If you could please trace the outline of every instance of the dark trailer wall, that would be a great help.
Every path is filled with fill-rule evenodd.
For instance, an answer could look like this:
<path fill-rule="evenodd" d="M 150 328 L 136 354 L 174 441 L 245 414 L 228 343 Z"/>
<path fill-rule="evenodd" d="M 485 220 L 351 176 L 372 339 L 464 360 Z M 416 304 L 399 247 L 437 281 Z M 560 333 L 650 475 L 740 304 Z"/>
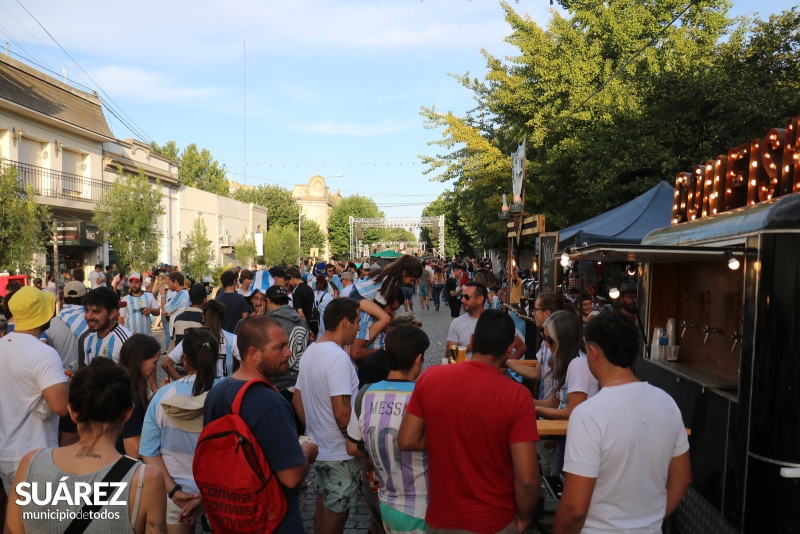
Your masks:
<path fill-rule="evenodd" d="M 678 328 L 679 362 L 662 364 L 642 357 L 636 364 L 637 376 L 667 391 L 676 401 L 690 430 L 693 485 L 671 523 L 673 533 L 750 532 L 800 533 L 800 479 L 794 475 L 800 467 L 800 253 L 800 195 L 793 194 L 749 207 L 654 231 L 637 247 L 595 245 L 574 253 L 570 259 L 604 259 L 608 261 L 636 261 L 641 264 L 639 300 L 640 315 L 648 337 L 669 318 L 691 324 L 682 338 Z M 733 251 L 742 265 L 737 272 L 728 269 L 724 250 Z M 704 326 L 721 330 L 704 332 Z"/>

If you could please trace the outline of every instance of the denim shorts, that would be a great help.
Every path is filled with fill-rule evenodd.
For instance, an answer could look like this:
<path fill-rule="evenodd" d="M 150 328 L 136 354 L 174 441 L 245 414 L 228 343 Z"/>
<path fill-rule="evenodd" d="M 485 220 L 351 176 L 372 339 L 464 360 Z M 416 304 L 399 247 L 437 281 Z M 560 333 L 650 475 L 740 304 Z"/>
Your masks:
<path fill-rule="evenodd" d="M 420 297 L 425 297 L 429 296 L 430 292 L 430 286 L 426 286 L 420 285 L 418 287 L 418 293 Z"/>
<path fill-rule="evenodd" d="M 413 288 L 403 286 L 402 289 L 403 296 L 405 300 L 411 300 L 413 297 Z"/>

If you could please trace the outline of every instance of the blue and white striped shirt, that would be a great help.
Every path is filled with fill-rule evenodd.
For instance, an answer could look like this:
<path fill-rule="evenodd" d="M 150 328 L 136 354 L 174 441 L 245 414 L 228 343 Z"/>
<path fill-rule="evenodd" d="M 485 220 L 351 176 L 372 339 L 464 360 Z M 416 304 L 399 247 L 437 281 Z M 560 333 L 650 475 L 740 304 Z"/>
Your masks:
<path fill-rule="evenodd" d="M 250 297 L 257 289 L 260 293 L 264 294 L 268 288 L 274 285 L 275 281 L 272 275 L 266 270 L 259 270 L 254 273 L 254 279 L 246 295 L 243 296 Z"/>
<path fill-rule="evenodd" d="M 115 363 L 119 363 L 121 347 L 127 339 L 131 336 L 131 332 L 122 325 L 116 324 L 112 330 L 104 338 L 100 338 L 97 332 L 88 332 L 83 339 L 82 347 L 85 355 L 84 364 L 89 365 L 92 359 L 96 357 L 106 357 L 111 358 Z"/>
<path fill-rule="evenodd" d="M 79 337 L 89 329 L 85 319 L 84 313 L 85 311 L 82 305 L 65 304 L 59 312 L 58 316 L 69 328 L 76 337 Z"/>
<path fill-rule="evenodd" d="M 357 339 L 365 340 L 369 340 L 369 330 L 375 322 L 375 318 L 365 312 L 360 312 L 360 327 L 357 335 Z M 385 344 L 384 340 L 385 340 L 386 331 L 384 328 L 374 339 L 374 340 L 366 345 L 367 349 L 375 351 L 384 348 Z"/>
<path fill-rule="evenodd" d="M 145 292 L 139 296 L 134 296 L 130 294 L 125 296 L 120 300 L 127 302 L 127 306 L 119 310 L 120 316 L 125 319 L 125 326 L 133 333 L 139 333 L 148 335 L 152 335 L 151 324 L 151 316 L 140 313 L 143 308 L 158 308 L 155 298 L 150 292 Z"/>
<path fill-rule="evenodd" d="M 354 285 L 354 289 L 350 294 L 350 298 L 357 300 L 365 299 L 370 300 L 374 300 L 381 305 L 386 305 L 385 298 L 378 293 L 381 288 L 384 281 L 376 282 L 374 278 L 366 278 L 368 279 L 356 281 Z"/>
<path fill-rule="evenodd" d="M 176 317 L 191 305 L 189 295 L 187 290 L 181 290 L 177 292 L 170 291 L 167 295 L 167 301 L 164 306 L 164 311 L 172 317 Z M 170 338 L 174 337 L 174 321 L 171 321 L 169 334 Z"/>

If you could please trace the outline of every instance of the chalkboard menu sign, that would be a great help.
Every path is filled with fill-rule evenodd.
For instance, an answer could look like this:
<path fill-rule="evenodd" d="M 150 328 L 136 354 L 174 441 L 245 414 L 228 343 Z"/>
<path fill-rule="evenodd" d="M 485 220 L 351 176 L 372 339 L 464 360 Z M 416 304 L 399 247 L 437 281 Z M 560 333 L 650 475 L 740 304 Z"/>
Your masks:
<path fill-rule="evenodd" d="M 556 291 L 558 277 L 557 269 L 558 267 L 556 254 L 558 249 L 558 232 L 552 233 L 542 233 L 539 237 L 539 292 L 552 291 Z"/>

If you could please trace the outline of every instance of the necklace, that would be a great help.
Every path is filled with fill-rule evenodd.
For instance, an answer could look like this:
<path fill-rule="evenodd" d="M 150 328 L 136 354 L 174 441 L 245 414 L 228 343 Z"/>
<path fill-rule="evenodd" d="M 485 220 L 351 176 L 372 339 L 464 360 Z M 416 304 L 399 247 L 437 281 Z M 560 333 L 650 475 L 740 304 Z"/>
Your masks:
<path fill-rule="evenodd" d="M 620 385 L 630 383 L 637 381 L 636 379 L 630 380 L 632 379 L 623 379 L 619 380 L 613 381 L 607 383 L 602 386 L 603 388 L 615 385 Z"/>

